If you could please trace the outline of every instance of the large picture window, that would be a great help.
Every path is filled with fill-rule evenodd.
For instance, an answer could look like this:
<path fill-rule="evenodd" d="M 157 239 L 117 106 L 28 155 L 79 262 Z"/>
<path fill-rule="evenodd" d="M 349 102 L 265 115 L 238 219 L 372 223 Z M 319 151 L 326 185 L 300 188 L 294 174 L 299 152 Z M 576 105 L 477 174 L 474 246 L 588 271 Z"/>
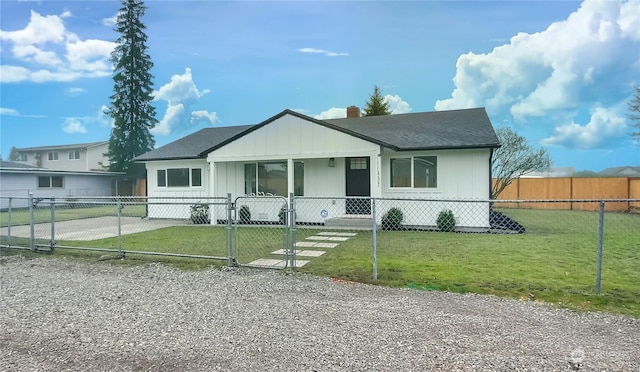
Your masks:
<path fill-rule="evenodd" d="M 417 157 L 397 158 L 390 159 L 390 166 L 391 172 L 390 183 L 390 187 L 437 188 L 437 156 L 415 156 Z"/>
<path fill-rule="evenodd" d="M 39 177 L 38 178 L 38 187 L 41 188 L 63 188 L 63 177 L 61 176 L 41 176 Z"/>
<path fill-rule="evenodd" d="M 157 170 L 157 186 L 160 187 L 202 187 L 202 170 L 199 168 L 170 168 L 168 169 L 163 169 Z"/>
<path fill-rule="evenodd" d="M 286 162 L 266 162 L 262 163 L 251 163 L 245 164 L 245 195 L 270 195 L 287 196 L 287 181 L 288 175 Z"/>

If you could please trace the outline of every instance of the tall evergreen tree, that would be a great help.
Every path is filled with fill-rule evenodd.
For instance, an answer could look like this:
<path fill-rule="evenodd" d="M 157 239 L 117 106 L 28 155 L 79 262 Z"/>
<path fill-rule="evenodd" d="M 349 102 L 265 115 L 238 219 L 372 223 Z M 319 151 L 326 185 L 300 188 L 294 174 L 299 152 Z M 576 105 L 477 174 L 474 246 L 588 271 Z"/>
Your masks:
<path fill-rule="evenodd" d="M 19 155 L 15 146 L 12 146 L 10 150 L 9 157 L 8 161 L 18 161 L 19 159 Z"/>
<path fill-rule="evenodd" d="M 632 139 L 634 139 L 636 144 L 640 146 L 640 86 L 635 86 L 635 92 L 634 96 L 629 103 L 629 108 L 631 112 L 629 115 L 629 117 L 632 122 L 630 125 L 633 129 L 634 128 L 638 130 L 630 133 Z"/>
<path fill-rule="evenodd" d="M 380 88 L 376 85 L 373 92 L 370 96 L 368 101 L 365 102 L 365 106 L 363 116 L 370 116 L 387 115 L 391 114 L 389 103 L 385 101 L 382 95 Z"/>
<path fill-rule="evenodd" d="M 118 13 L 115 30 L 121 35 L 116 41 L 116 46 L 111 55 L 111 60 L 114 66 L 113 79 L 114 83 L 113 94 L 110 98 L 111 102 L 106 114 L 114 119 L 114 126 L 111 132 L 108 150 L 106 154 L 110 162 L 108 170 L 126 172 L 132 175 L 140 176 L 144 171 L 142 167 L 132 162 L 132 159 L 153 149 L 155 145 L 155 141 L 150 131 L 157 123 L 155 108 L 152 104 L 153 77 L 150 71 L 153 66 L 146 44 L 147 38 L 145 32 L 146 26 L 140 21 L 147 8 L 142 0 L 121 0 L 122 6 Z"/>

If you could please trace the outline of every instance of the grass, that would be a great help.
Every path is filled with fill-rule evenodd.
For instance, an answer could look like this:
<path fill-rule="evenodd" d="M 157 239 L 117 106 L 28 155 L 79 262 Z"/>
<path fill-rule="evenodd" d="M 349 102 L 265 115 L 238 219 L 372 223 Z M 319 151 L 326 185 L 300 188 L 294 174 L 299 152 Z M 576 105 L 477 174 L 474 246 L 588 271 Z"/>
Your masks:
<path fill-rule="evenodd" d="M 526 227 L 526 234 L 472 234 L 401 231 L 379 231 L 377 245 L 378 280 L 372 280 L 372 232 L 362 232 L 334 249 L 327 249 L 324 255 L 313 259 L 299 271 L 323 276 L 396 287 L 409 287 L 424 290 L 439 290 L 463 293 L 469 292 L 542 302 L 576 310 L 603 311 L 640 317 L 640 215 L 609 213 L 605 215 L 602 293 L 595 295 L 598 241 L 598 214 L 594 212 L 506 209 L 502 211 Z M 226 228 L 210 226 L 181 226 L 122 236 L 122 248 L 128 251 L 148 251 L 225 257 L 228 253 Z M 271 256 L 271 252 L 285 247 L 285 229 L 271 226 L 238 227 L 234 234 L 234 253 L 240 264 Z M 213 265 L 219 267 L 226 265 L 224 261 L 128 254 L 125 260 L 113 260 L 121 264 L 136 264 L 150 262 L 162 262 L 184 269 L 199 269 Z M 86 247 L 118 249 L 118 239 L 110 238 L 84 242 L 58 241 L 57 246 L 81 244 Z M 57 248 L 56 253 L 83 259 L 95 258 L 103 253 L 81 252 Z M 299 226 L 297 233 L 298 241 L 319 231 Z"/>
<path fill-rule="evenodd" d="M 107 216 L 118 216 L 117 205 L 93 205 L 70 207 L 64 207 L 56 206 L 54 213 L 56 221 L 66 221 L 79 219 L 100 217 Z M 11 214 L 7 211 L 0 212 L 0 227 L 4 227 L 8 226 L 10 216 L 11 226 L 22 225 L 26 225 L 30 223 L 31 215 L 29 209 L 25 208 L 11 210 Z M 46 223 L 51 221 L 51 208 L 47 206 L 45 207 L 34 208 L 34 223 Z M 122 216 L 136 216 L 141 217 L 146 215 L 146 207 L 143 205 L 125 205 L 121 212 Z"/>

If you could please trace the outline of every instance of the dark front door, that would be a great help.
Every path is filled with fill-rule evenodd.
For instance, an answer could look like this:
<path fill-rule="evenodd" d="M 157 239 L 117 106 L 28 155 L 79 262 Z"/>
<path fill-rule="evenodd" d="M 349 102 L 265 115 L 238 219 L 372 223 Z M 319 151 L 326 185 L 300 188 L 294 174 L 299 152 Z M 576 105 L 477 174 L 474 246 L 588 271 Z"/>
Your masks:
<path fill-rule="evenodd" d="M 346 158 L 345 164 L 346 170 L 346 214 L 362 214 L 367 215 L 371 214 L 371 207 L 369 199 L 349 198 L 351 196 L 370 197 L 370 157 L 354 157 L 352 158 Z"/>

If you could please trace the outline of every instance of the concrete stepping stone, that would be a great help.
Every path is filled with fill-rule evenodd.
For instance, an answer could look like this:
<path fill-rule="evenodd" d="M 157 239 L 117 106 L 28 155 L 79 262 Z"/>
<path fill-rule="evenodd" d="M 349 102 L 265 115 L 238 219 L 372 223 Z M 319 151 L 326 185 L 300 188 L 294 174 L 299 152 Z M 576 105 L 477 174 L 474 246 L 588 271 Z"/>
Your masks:
<path fill-rule="evenodd" d="M 263 258 L 251 262 L 246 265 L 254 267 L 271 268 L 281 268 L 279 269 L 285 268 L 287 264 L 285 260 L 271 259 L 267 259 Z M 311 261 L 308 260 L 295 260 L 295 267 L 302 267 Z"/>
<path fill-rule="evenodd" d="M 295 250 L 295 252 L 296 256 L 313 257 L 318 257 L 324 254 L 326 252 L 324 251 L 304 250 Z M 287 252 L 283 249 L 282 249 L 272 252 L 272 254 L 279 255 L 285 255 L 286 253 Z"/>

